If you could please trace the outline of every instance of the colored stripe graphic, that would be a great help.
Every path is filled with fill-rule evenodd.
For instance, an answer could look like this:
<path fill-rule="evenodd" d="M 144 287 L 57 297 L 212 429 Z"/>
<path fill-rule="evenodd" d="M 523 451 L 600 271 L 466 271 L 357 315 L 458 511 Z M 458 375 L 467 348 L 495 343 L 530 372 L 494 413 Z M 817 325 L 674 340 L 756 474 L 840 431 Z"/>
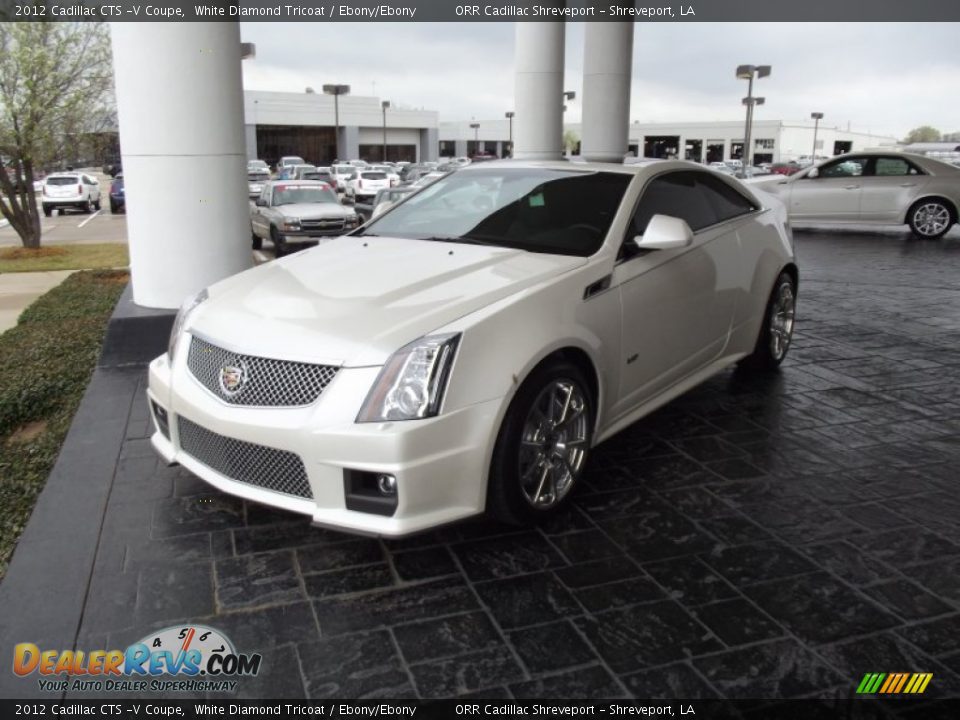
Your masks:
<path fill-rule="evenodd" d="M 861 680 L 856 690 L 856 694 L 920 694 L 924 693 L 932 678 L 932 673 L 866 673 Z"/>

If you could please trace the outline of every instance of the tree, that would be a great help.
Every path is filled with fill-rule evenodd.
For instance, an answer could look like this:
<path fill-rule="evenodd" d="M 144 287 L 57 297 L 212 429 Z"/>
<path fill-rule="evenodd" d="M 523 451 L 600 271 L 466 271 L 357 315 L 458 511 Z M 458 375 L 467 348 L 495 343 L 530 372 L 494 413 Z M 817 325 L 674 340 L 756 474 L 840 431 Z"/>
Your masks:
<path fill-rule="evenodd" d="M 939 130 L 930 126 L 920 126 L 910 131 L 904 140 L 905 144 L 925 142 L 938 142 L 941 138 L 941 134 Z"/>
<path fill-rule="evenodd" d="M 958 132 L 947 133 L 942 136 L 941 140 L 944 142 L 956 142 L 960 143 L 960 131 L 956 131 Z"/>
<path fill-rule="evenodd" d="M 0 153 L 3 169 L 0 173 L 0 213 L 18 233 L 25 248 L 39 248 L 41 240 L 41 226 L 33 188 L 35 172 L 62 158 L 79 144 L 82 137 L 101 131 L 113 113 L 111 60 L 108 31 L 103 23 L 0 23 Z"/>

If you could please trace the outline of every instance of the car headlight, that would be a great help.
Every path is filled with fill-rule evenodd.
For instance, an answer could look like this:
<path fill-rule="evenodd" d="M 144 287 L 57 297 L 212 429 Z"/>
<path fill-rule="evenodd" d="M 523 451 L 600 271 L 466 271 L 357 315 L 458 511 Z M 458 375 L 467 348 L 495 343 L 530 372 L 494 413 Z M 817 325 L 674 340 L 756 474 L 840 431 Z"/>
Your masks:
<path fill-rule="evenodd" d="M 353 227 L 357 226 L 358 222 L 358 217 L 356 214 L 352 214 L 345 217 L 345 227 Z"/>
<path fill-rule="evenodd" d="M 182 331 L 191 315 L 201 303 L 208 299 L 208 293 L 206 288 L 196 294 L 186 299 L 181 306 L 174 321 L 169 340 L 168 347 L 169 362 L 172 364 Z"/>
<path fill-rule="evenodd" d="M 460 337 L 459 333 L 423 337 L 397 351 L 385 364 L 364 403 L 357 418 L 357 422 L 374 422 L 417 419 L 435 416 L 439 412 L 453 360 Z"/>
<path fill-rule="evenodd" d="M 289 230 L 300 230 L 300 219 L 288 219 L 284 221 L 284 229 Z"/>

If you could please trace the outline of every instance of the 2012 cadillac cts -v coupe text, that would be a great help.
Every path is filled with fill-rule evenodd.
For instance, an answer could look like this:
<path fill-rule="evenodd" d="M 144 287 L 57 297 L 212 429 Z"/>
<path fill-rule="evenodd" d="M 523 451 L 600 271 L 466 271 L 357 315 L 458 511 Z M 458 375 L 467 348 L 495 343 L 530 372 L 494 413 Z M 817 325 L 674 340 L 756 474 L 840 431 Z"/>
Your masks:
<path fill-rule="evenodd" d="M 168 462 L 178 462 L 219 490 L 309 516 L 320 526 L 397 537 L 488 511 L 509 522 L 533 521 L 557 511 L 577 483 L 593 446 L 736 361 L 758 371 L 777 367 L 789 348 L 794 322 L 797 270 L 784 207 L 772 197 L 688 162 L 660 161 L 630 165 L 503 162 L 466 167 L 412 195 L 354 233 L 221 281 L 186 302 L 175 321 L 168 353 L 151 362 L 148 392 L 154 423 L 153 445 Z"/>

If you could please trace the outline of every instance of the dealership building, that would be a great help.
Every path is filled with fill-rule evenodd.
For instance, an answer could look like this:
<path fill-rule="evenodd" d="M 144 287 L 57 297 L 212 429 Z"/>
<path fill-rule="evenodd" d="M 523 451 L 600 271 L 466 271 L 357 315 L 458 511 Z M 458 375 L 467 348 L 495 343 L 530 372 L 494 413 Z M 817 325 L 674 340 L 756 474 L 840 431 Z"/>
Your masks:
<path fill-rule="evenodd" d="M 704 163 L 742 158 L 744 135 L 744 120 L 730 121 L 651 123 L 632 122 L 628 129 L 628 148 L 635 156 L 685 159 Z M 895 137 L 822 125 L 815 127 L 814 121 L 755 120 L 752 126 L 754 162 L 785 162 L 811 156 L 816 128 L 817 158 L 834 156 L 842 153 L 897 146 Z M 478 152 L 491 153 L 501 157 L 508 153 L 512 134 L 511 119 L 504 118 L 492 120 L 476 120 L 439 123 L 440 157 L 472 156 Z M 578 154 L 582 128 L 578 123 L 564 123 L 564 131 L 578 140 L 573 146 L 573 154 Z"/>
<path fill-rule="evenodd" d="M 344 160 L 361 158 L 373 161 L 383 160 L 416 162 L 436 159 L 438 150 L 438 115 L 432 111 L 386 107 L 380 98 L 355 95 L 334 96 L 309 91 L 302 93 L 243 91 L 243 106 L 247 159 L 262 159 L 274 165 L 283 155 L 297 155 L 312 163 L 327 166 L 337 158 L 336 132 L 339 125 L 341 152 Z"/>

